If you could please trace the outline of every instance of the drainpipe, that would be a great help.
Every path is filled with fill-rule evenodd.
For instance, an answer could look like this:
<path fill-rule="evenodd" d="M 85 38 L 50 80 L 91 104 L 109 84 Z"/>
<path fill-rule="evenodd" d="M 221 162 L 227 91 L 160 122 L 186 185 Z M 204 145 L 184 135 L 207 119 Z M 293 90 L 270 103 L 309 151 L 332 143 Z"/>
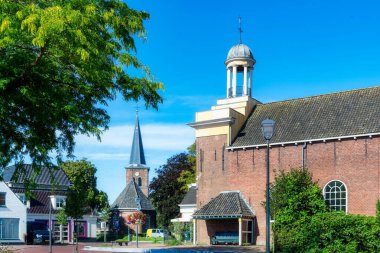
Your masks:
<path fill-rule="evenodd" d="M 302 157 L 302 171 L 304 171 L 305 165 L 305 150 L 307 146 L 307 143 L 305 142 L 302 147 L 302 155 L 301 153 Z"/>

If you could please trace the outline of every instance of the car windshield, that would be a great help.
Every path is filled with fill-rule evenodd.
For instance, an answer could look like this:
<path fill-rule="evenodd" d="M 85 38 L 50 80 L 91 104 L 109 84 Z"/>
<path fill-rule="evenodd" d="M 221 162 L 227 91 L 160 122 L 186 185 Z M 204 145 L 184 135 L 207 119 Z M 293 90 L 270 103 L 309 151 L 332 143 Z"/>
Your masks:
<path fill-rule="evenodd" d="M 49 235 L 49 231 L 47 230 L 37 230 L 33 233 L 37 234 L 44 235 Z"/>

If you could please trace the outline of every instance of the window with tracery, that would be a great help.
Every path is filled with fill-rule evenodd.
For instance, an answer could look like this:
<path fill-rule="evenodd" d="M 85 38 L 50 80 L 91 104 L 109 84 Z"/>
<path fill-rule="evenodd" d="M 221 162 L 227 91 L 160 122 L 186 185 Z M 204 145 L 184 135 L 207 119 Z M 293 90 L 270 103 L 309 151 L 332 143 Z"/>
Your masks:
<path fill-rule="evenodd" d="M 331 181 L 325 186 L 324 191 L 324 197 L 327 204 L 330 208 L 335 210 L 347 212 L 347 193 L 346 186 L 340 181 Z"/>

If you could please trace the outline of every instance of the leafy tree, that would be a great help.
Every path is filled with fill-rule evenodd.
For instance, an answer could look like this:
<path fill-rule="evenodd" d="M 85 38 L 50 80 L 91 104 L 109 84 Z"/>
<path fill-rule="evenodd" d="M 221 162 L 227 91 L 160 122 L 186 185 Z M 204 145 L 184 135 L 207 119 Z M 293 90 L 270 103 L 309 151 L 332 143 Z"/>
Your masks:
<path fill-rule="evenodd" d="M 316 182 L 313 182 L 311 173 L 306 170 L 296 169 L 292 169 L 289 173 L 282 172 L 275 178 L 275 182 L 271 186 L 271 208 L 275 219 L 274 230 L 276 252 L 308 252 L 312 253 L 349 252 L 379 252 L 380 248 L 380 242 L 378 239 L 380 235 L 380 227 L 375 218 L 357 215 L 351 215 L 343 212 L 331 210 L 326 206 L 322 196 L 322 191 L 318 186 Z"/>
<path fill-rule="evenodd" d="M 282 171 L 276 176 L 275 181 L 270 187 L 271 216 L 275 218 L 277 223 L 281 224 L 285 223 L 289 223 L 299 219 L 302 217 L 307 217 L 317 213 L 325 211 L 327 208 L 322 193 L 322 191 L 317 183 L 313 181 L 311 173 L 307 169 L 303 170 L 299 169 L 291 169 L 290 172 L 286 172 Z"/>
<path fill-rule="evenodd" d="M 153 179 L 149 187 L 151 192 L 150 193 L 150 198 L 157 211 L 157 221 L 158 225 L 167 228 L 170 223 L 170 219 L 176 217 L 179 213 L 179 209 L 178 205 L 182 200 L 186 192 L 182 187 L 186 184 L 178 182 L 178 179 L 181 175 L 182 171 L 188 171 L 192 170 L 193 166 L 193 162 L 186 153 L 181 153 L 176 155 L 175 155 L 168 159 L 166 164 L 161 166 L 157 170 L 156 168 L 157 177 L 153 178 Z"/>
<path fill-rule="evenodd" d="M 72 183 L 72 187 L 70 187 L 67 200 L 67 204 L 65 208 L 68 215 L 72 217 L 77 219 L 81 218 L 84 214 L 90 210 L 93 213 L 95 213 L 109 207 L 108 201 L 108 197 L 106 193 L 97 189 L 96 177 L 95 175 L 97 170 L 95 166 L 88 161 L 84 159 L 77 161 L 67 161 L 60 164 L 60 165 Z"/>
<path fill-rule="evenodd" d="M 378 199 L 377 198 L 376 205 L 376 221 L 380 226 L 380 200 Z"/>
<path fill-rule="evenodd" d="M 57 222 L 60 226 L 60 242 L 63 243 L 62 238 L 63 233 L 63 229 L 62 227 L 63 225 L 67 225 L 68 223 L 68 218 L 66 214 L 66 212 L 64 208 L 62 208 L 58 211 L 58 215 L 57 213 L 56 218 Z"/>
<path fill-rule="evenodd" d="M 187 148 L 188 154 L 188 159 L 190 164 L 192 164 L 192 166 L 190 170 L 183 170 L 180 175 L 178 179 L 178 182 L 183 185 L 181 188 L 182 190 L 187 191 L 188 189 L 188 185 L 196 182 L 196 144 L 195 141 L 192 145 Z"/>
<path fill-rule="evenodd" d="M 68 218 L 67 216 L 64 208 L 61 208 L 58 212 L 58 214 L 56 216 L 57 223 L 61 225 L 66 225 L 68 222 Z"/>
<path fill-rule="evenodd" d="M 11 160 L 22 161 L 28 155 L 34 164 L 50 166 L 53 162 L 52 154 L 56 154 L 56 158 L 59 162 L 65 153 L 72 155 L 75 144 L 74 137 L 78 134 L 94 135 L 99 139 L 103 130 L 107 129 L 110 118 L 106 110 L 107 104 L 120 94 L 126 101 L 143 99 L 147 107 L 157 108 L 162 99 L 158 93 L 164 86 L 155 80 L 148 68 L 137 59 L 135 41 L 136 37 L 145 38 L 143 22 L 149 18 L 149 13 L 129 8 L 127 4 L 120 0 L 72 0 L 68 1 L 56 0 L 0 0 L 0 7 L 0 166 L 0 170 L 7 166 Z M 136 76 L 129 75 L 130 69 L 137 69 Z"/>
<path fill-rule="evenodd" d="M 112 209 L 109 205 L 108 207 L 103 208 L 101 212 L 99 212 L 99 217 L 100 221 L 107 222 L 109 222 L 112 216 Z"/>

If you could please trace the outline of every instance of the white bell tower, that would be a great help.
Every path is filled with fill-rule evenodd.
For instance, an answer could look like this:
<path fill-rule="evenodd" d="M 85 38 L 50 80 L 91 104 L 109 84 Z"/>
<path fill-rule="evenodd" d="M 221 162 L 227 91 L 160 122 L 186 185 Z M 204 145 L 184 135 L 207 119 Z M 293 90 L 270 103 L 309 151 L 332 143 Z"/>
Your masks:
<path fill-rule="evenodd" d="M 251 51 L 247 45 L 240 43 L 230 48 L 225 64 L 227 67 L 227 98 L 239 97 L 244 96 L 251 96 L 252 84 L 252 73 L 256 62 Z"/>

